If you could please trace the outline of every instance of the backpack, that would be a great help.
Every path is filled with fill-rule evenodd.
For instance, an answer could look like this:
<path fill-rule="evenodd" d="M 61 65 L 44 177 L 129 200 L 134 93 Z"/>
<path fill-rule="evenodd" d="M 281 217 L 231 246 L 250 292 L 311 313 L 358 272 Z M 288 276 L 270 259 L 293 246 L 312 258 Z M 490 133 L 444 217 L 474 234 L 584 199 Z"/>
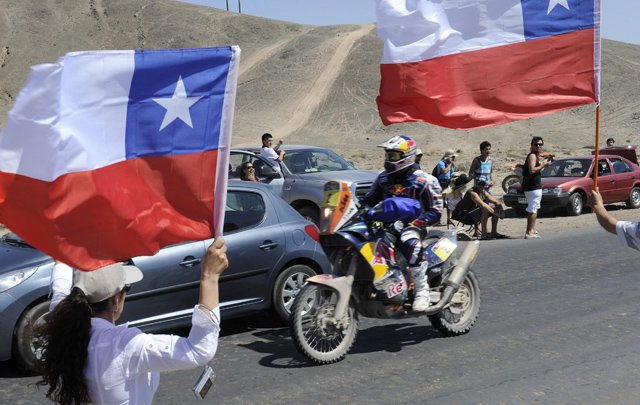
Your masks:
<path fill-rule="evenodd" d="M 438 165 L 437 163 L 432 172 L 432 176 L 436 177 L 437 179 L 439 175 Z"/>

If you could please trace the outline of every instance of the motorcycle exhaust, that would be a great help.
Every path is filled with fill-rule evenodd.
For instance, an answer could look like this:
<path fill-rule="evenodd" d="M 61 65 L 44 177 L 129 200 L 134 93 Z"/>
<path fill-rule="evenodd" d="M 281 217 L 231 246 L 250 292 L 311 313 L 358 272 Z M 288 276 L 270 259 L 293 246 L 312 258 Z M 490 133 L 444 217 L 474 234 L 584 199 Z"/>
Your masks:
<path fill-rule="evenodd" d="M 431 315 L 440 312 L 451 300 L 456 291 L 460 288 L 476 257 L 479 250 L 479 241 L 476 240 L 472 242 L 466 247 L 461 256 L 456 263 L 454 268 L 445 283 L 447 286 L 443 292 L 438 303 L 425 311 L 425 315 Z"/>

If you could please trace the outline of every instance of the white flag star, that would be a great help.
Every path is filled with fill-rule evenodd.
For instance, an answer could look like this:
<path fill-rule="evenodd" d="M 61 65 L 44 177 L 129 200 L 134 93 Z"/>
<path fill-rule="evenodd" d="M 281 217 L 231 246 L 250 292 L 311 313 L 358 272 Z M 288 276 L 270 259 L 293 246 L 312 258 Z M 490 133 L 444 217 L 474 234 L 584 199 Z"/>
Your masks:
<path fill-rule="evenodd" d="M 157 99 L 155 98 L 152 100 L 159 104 L 167 110 L 165 116 L 161 125 L 160 130 L 164 128 L 169 124 L 178 118 L 182 120 L 186 124 L 192 128 L 193 126 L 189 110 L 189 108 L 199 100 L 202 96 L 194 97 L 187 97 L 183 81 L 180 75 L 172 98 Z"/>
<path fill-rule="evenodd" d="M 564 7 L 568 10 L 570 9 L 568 4 L 567 0 L 549 0 L 549 5 L 547 14 L 549 14 L 553 9 L 556 5 L 560 5 Z"/>

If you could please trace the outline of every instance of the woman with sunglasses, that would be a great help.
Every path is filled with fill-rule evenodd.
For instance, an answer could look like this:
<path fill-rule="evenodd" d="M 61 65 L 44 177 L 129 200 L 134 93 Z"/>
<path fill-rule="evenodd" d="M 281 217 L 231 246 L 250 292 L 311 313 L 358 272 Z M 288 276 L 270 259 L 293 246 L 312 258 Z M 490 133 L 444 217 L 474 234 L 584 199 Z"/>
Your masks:
<path fill-rule="evenodd" d="M 258 178 L 255 174 L 255 170 L 253 166 L 253 163 L 249 161 L 245 161 L 247 162 L 242 163 L 241 168 L 240 179 L 244 181 L 260 182 Z"/>
<path fill-rule="evenodd" d="M 199 303 L 193 310 L 191 331 L 188 337 L 146 334 L 136 328 L 116 327 L 115 322 L 119 319 L 130 284 L 140 281 L 144 276 L 138 268 L 118 263 L 88 272 L 74 270 L 62 263 L 56 261 L 51 277 L 52 302 L 50 318 L 39 333 L 45 343 L 41 363 L 42 380 L 37 385 L 48 385 L 46 396 L 59 404 L 120 403 L 150 404 L 159 383 L 159 373 L 193 368 L 209 362 L 217 350 L 220 320 L 218 282 L 220 275 L 228 265 L 224 240 L 218 239 L 209 248 L 202 260 Z"/>
<path fill-rule="evenodd" d="M 541 163 L 539 159 L 544 143 L 542 137 L 534 137 L 531 142 L 531 151 L 527 156 L 523 168 L 523 174 L 522 189 L 528 202 L 527 210 L 527 226 L 525 235 L 525 239 L 539 239 L 540 237 L 535 228 L 537 216 L 537 212 L 540 207 L 541 197 L 542 197 L 541 174 L 542 169 L 550 165 L 550 161 L 545 161 Z"/>

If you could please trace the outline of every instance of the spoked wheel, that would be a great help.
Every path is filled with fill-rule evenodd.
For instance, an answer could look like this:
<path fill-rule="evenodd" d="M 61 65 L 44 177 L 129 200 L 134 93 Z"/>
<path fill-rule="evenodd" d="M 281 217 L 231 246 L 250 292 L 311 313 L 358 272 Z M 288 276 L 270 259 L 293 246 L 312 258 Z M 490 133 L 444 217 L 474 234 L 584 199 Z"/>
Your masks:
<path fill-rule="evenodd" d="M 480 290 L 478 282 L 472 271 L 469 271 L 463 283 L 452 299 L 450 305 L 440 312 L 428 317 L 433 326 L 437 328 L 442 333 L 448 336 L 456 336 L 464 334 L 470 331 L 477 319 L 480 308 Z"/>
<path fill-rule="evenodd" d="M 515 175 L 509 175 L 503 179 L 502 186 L 504 192 L 506 193 L 512 185 L 519 182 L 520 180 L 519 176 Z"/>
<path fill-rule="evenodd" d="M 357 312 L 351 300 L 346 316 L 339 320 L 334 318 L 335 308 L 338 298 L 338 294 L 328 287 L 316 284 L 306 284 L 296 298 L 291 313 L 291 323 L 290 328 L 293 341 L 297 349 L 308 359 L 318 364 L 329 364 L 342 360 L 352 347 L 357 335 Z"/>

